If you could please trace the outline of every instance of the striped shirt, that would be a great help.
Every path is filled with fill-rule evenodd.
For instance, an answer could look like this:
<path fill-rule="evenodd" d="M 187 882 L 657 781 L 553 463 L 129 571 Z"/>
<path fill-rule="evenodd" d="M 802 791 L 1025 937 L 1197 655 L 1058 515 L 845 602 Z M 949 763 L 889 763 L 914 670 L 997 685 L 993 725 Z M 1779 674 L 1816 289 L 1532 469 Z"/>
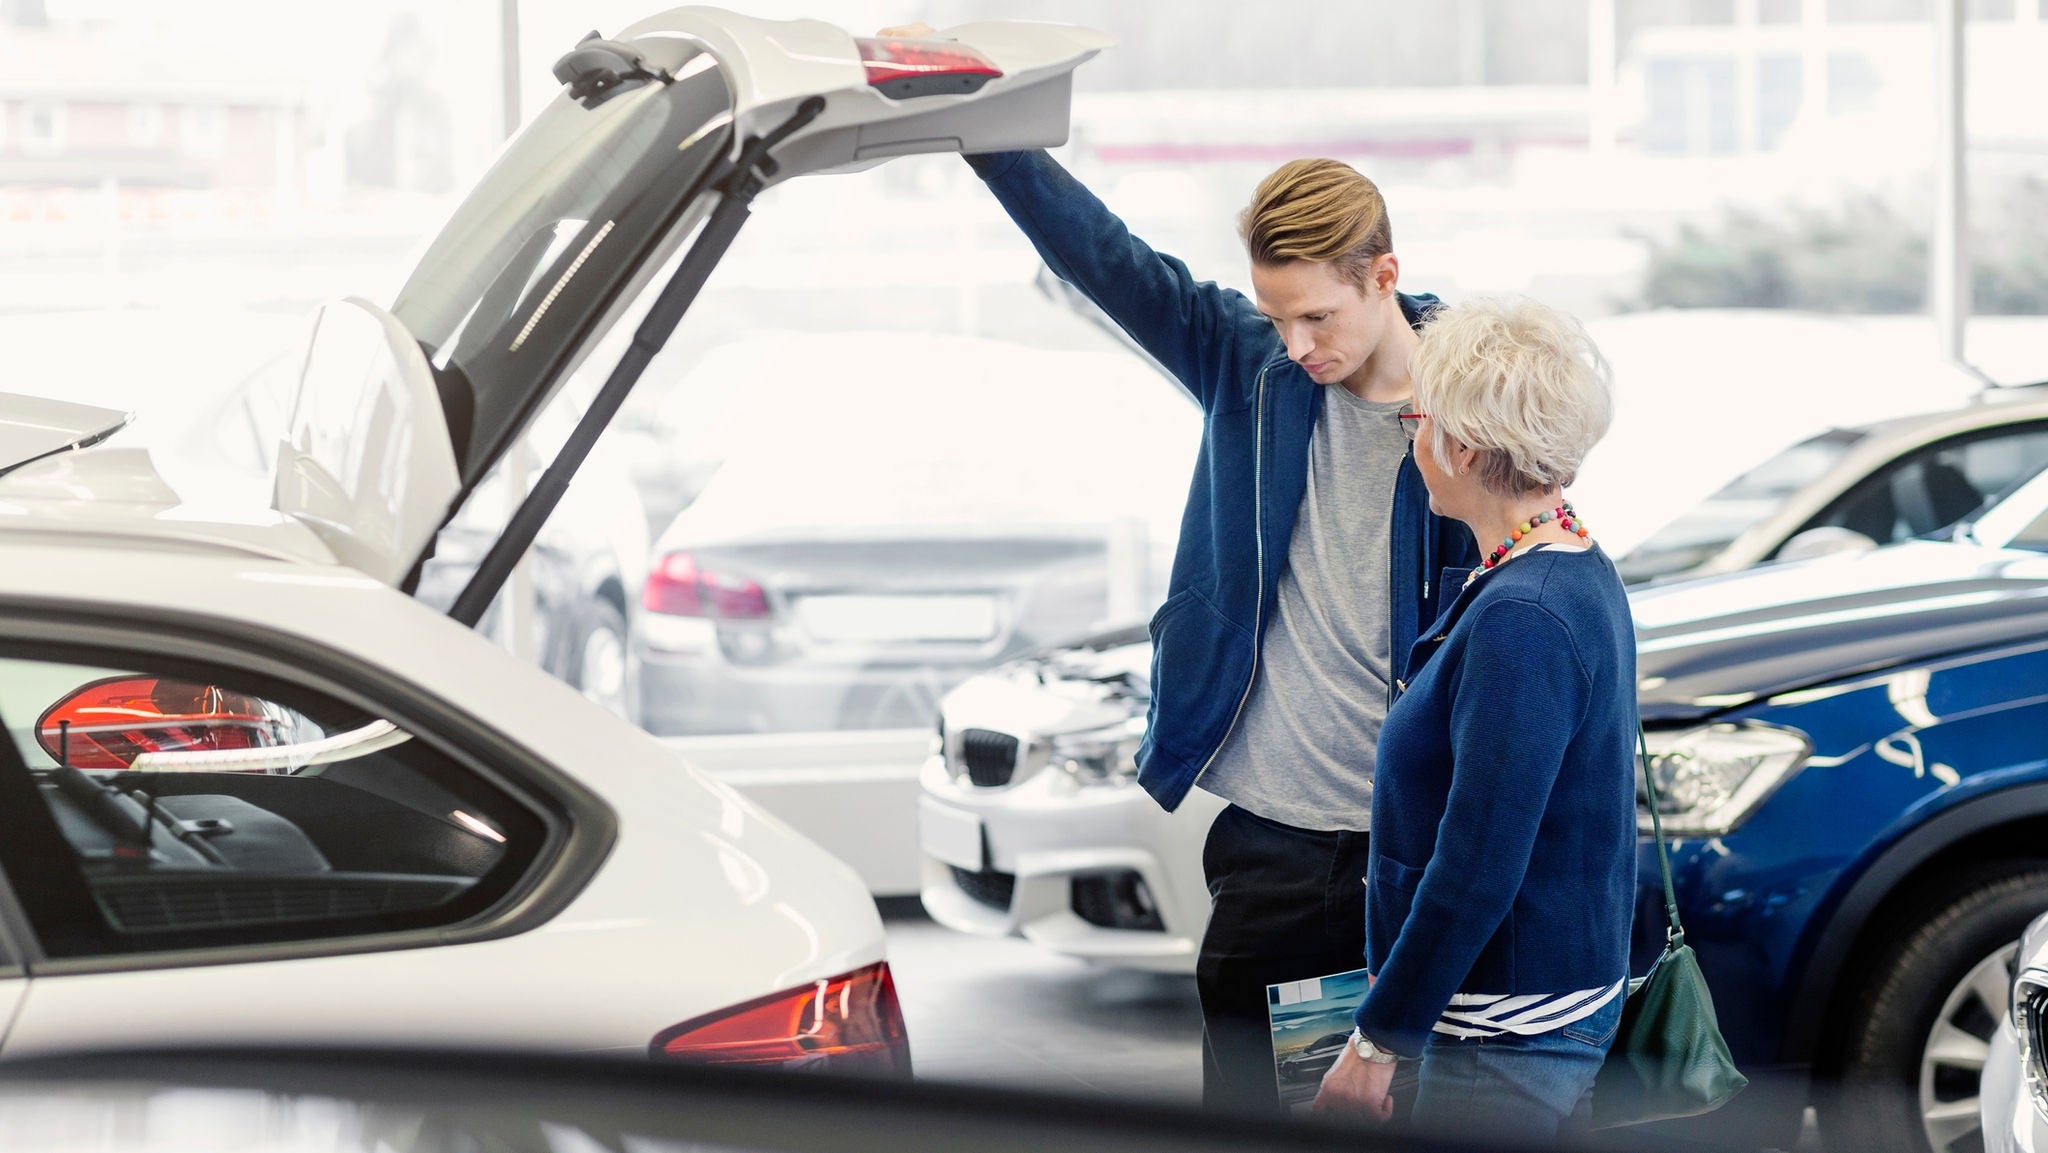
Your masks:
<path fill-rule="evenodd" d="M 1462 1039 L 1495 1037 L 1505 1034 L 1536 1035 L 1553 1031 L 1594 1014 L 1627 988 L 1626 977 L 1609 986 L 1569 993 L 1516 995 L 1456 993 L 1434 1027 L 1434 1032 Z"/>

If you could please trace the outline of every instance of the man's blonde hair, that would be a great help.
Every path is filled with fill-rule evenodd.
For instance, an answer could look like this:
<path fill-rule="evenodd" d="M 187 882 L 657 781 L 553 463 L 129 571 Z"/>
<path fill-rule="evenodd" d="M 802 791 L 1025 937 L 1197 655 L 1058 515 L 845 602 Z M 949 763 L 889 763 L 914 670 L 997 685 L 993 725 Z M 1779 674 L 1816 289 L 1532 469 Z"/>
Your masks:
<path fill-rule="evenodd" d="M 1260 182 L 1248 207 L 1239 215 L 1239 231 L 1253 264 L 1274 265 L 1303 261 L 1335 265 L 1338 274 L 1362 290 L 1368 282 L 1373 261 L 1391 251 L 1391 228 L 1383 198 L 1373 182 L 1347 164 L 1331 159 L 1301 159 L 1284 164 Z"/>

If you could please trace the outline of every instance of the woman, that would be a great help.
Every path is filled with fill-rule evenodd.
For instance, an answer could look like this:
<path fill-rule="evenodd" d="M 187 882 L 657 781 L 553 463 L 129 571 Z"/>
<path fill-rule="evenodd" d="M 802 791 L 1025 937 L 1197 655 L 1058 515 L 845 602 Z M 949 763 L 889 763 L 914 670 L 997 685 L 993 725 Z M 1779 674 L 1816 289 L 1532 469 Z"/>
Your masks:
<path fill-rule="evenodd" d="M 1437 313 L 1411 360 L 1416 412 L 1404 415 L 1433 510 L 1471 528 L 1485 560 L 1410 653 L 1379 737 L 1368 886 L 1368 965 L 1374 980 L 1356 1015 L 1357 1032 L 1323 1082 L 1316 1108 L 1385 1118 L 1394 1057 L 1421 1058 L 1412 1122 L 1422 1132 L 1508 1133 L 1547 1141 L 1586 1099 L 1619 1021 L 1623 1005 L 1635 871 L 1634 638 L 1622 581 L 1562 493 L 1612 419 L 1612 386 L 1606 364 L 1576 320 L 1532 302 L 1487 302 Z"/>

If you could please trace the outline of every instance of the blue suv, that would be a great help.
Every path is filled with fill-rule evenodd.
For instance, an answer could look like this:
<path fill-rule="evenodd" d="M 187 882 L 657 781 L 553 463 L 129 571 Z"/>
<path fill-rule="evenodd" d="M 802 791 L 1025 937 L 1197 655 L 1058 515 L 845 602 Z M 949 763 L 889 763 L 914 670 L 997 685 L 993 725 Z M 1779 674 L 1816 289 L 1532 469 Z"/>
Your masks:
<path fill-rule="evenodd" d="M 1639 637 L 1639 696 L 1689 941 L 1700 954 L 1733 1055 L 1756 1082 L 1724 1115 L 1688 1124 L 1790 1148 L 1805 1104 L 1815 1104 L 1829 1149 L 1911 1148 L 1944 1152 L 1982 1149 L 1977 1094 L 1988 1043 L 2006 1008 L 2017 941 L 2030 920 L 2048 908 L 2048 555 L 2048 473 L 2035 477 L 1945 541 L 1917 541 L 1871 552 L 1638 590 L 1632 598 Z M 1636 957 L 1639 973 L 1663 943 L 1654 848 L 1644 843 Z"/>

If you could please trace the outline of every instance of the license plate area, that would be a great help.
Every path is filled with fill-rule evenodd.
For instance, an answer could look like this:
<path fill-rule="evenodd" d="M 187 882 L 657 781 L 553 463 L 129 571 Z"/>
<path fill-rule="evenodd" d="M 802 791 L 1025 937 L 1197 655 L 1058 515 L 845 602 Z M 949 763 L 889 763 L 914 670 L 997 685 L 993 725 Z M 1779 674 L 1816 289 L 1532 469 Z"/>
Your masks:
<path fill-rule="evenodd" d="M 920 844 L 926 854 L 953 866 L 975 872 L 983 872 L 986 867 L 982 823 L 976 815 L 940 803 L 928 797 L 921 797 L 919 813 Z"/>
<path fill-rule="evenodd" d="M 820 641 L 851 644 L 914 643 L 983 643 L 997 636 L 997 611 L 993 597 L 973 595 L 814 595 L 801 598 L 794 605 L 797 620 L 808 635 Z"/>

